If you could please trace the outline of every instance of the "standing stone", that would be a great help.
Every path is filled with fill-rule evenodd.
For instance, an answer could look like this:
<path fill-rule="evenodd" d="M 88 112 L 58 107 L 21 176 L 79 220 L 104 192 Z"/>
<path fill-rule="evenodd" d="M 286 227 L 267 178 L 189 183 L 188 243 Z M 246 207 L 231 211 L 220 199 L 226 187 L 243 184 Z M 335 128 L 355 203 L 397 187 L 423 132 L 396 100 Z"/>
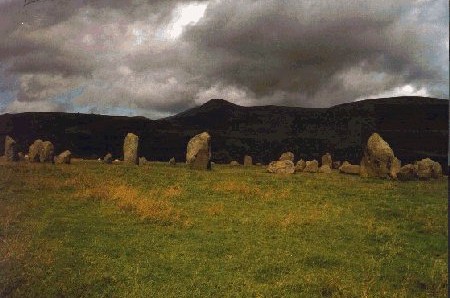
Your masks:
<path fill-rule="evenodd" d="M 132 133 L 128 133 L 125 138 L 124 141 L 123 149 L 124 155 L 124 162 L 130 164 L 138 164 L 138 147 L 139 137 L 136 135 Z"/>
<path fill-rule="evenodd" d="M 367 144 L 364 154 L 360 164 L 360 173 L 362 177 L 379 177 L 383 178 L 392 177 L 391 169 L 394 165 L 394 160 L 395 158 L 394 153 L 387 142 L 383 140 L 379 134 L 373 133 L 369 138 Z"/>
<path fill-rule="evenodd" d="M 172 157 L 169 161 L 169 165 L 174 166 L 176 165 L 176 161 L 174 157 Z"/>
<path fill-rule="evenodd" d="M 272 161 L 269 165 L 267 169 L 268 173 L 287 174 L 293 174 L 295 171 L 295 167 L 294 163 L 290 160 L 280 160 L 278 161 Z"/>
<path fill-rule="evenodd" d="M 67 150 L 63 152 L 54 158 L 55 162 L 55 163 L 60 164 L 70 164 L 71 162 L 71 152 L 68 150 Z"/>
<path fill-rule="evenodd" d="M 415 180 L 417 177 L 417 172 L 418 168 L 417 165 L 408 164 L 403 166 L 402 166 L 397 174 L 398 181 L 399 180 L 404 181 Z"/>
<path fill-rule="evenodd" d="M 189 164 L 191 169 L 204 170 L 210 170 L 211 168 L 210 154 L 209 150 L 201 149 L 197 152 L 195 159 Z"/>
<path fill-rule="evenodd" d="M 321 173 L 325 173 L 327 174 L 332 173 L 331 167 L 327 164 L 324 165 L 323 165 L 319 168 L 318 172 Z"/>
<path fill-rule="evenodd" d="M 44 141 L 42 144 L 39 158 L 41 163 L 49 162 L 53 163 L 54 161 L 54 148 L 53 144 L 49 141 Z"/>
<path fill-rule="evenodd" d="M 186 158 L 186 163 L 190 165 L 198 158 L 200 159 L 193 168 L 199 168 L 210 169 L 211 149 L 210 143 L 211 137 L 206 131 L 202 133 L 197 135 L 190 139 L 187 145 Z M 205 159 L 207 156 L 207 162 Z M 201 151 L 201 156 L 199 155 Z"/>
<path fill-rule="evenodd" d="M 38 139 L 39 140 L 35 140 L 33 144 L 29 146 L 29 161 L 32 162 L 40 162 L 40 154 L 42 150 L 43 142 L 42 140 Z"/>
<path fill-rule="evenodd" d="M 311 161 L 306 161 L 305 167 L 303 171 L 304 172 L 314 173 L 318 172 L 318 162 L 317 160 L 313 160 Z"/>
<path fill-rule="evenodd" d="M 427 180 L 431 178 L 438 178 L 442 177 L 442 168 L 440 164 L 428 158 L 416 162 L 417 168 L 417 174 L 418 178 L 423 180 Z"/>
<path fill-rule="evenodd" d="M 6 136 L 5 139 L 5 157 L 6 161 L 12 162 L 13 161 L 18 161 L 19 159 L 17 153 L 17 144 L 15 140 L 9 136 Z"/>
<path fill-rule="evenodd" d="M 306 162 L 302 159 L 298 160 L 295 166 L 295 172 L 303 172 L 306 166 Z"/>
<path fill-rule="evenodd" d="M 252 157 L 248 155 L 245 155 L 244 158 L 244 166 L 249 166 L 253 165 Z"/>
<path fill-rule="evenodd" d="M 360 173 L 360 165 L 353 165 L 346 161 L 344 161 L 344 162 L 339 169 L 340 173 L 356 175 L 359 175 Z"/>
<path fill-rule="evenodd" d="M 339 168 L 341 165 L 341 161 L 333 161 L 332 166 L 333 169 L 339 169 Z"/>
<path fill-rule="evenodd" d="M 112 158 L 112 154 L 111 153 L 107 153 L 103 159 L 103 162 L 107 164 L 111 164 L 113 160 Z"/>
<path fill-rule="evenodd" d="M 322 156 L 322 166 L 324 165 L 328 165 L 328 166 L 331 170 L 332 164 L 332 160 L 331 155 L 330 153 L 326 153 L 326 154 Z"/>
<path fill-rule="evenodd" d="M 286 153 L 282 153 L 279 159 L 281 161 L 285 160 L 289 160 L 293 162 L 294 162 L 294 154 L 291 152 L 284 152 Z"/>
<path fill-rule="evenodd" d="M 140 166 L 148 164 L 148 162 L 146 158 L 144 157 L 139 157 L 139 160 L 138 161 Z"/>

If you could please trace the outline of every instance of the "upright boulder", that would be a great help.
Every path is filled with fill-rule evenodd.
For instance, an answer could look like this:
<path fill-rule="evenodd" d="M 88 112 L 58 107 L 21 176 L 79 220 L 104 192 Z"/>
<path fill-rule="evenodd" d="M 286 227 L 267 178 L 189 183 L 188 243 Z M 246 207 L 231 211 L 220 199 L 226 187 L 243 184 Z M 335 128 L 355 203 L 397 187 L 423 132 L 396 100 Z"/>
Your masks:
<path fill-rule="evenodd" d="M 136 135 L 132 133 L 128 133 L 125 138 L 124 141 L 123 149 L 124 155 L 124 162 L 130 164 L 138 164 L 138 149 L 139 137 Z"/>
<path fill-rule="evenodd" d="M 54 161 L 58 164 L 70 164 L 71 162 L 71 155 L 72 155 L 70 151 L 68 150 L 66 150 L 55 157 Z"/>
<path fill-rule="evenodd" d="M 318 172 L 319 166 L 318 166 L 319 164 L 317 160 L 313 160 L 311 161 L 306 161 L 305 167 L 303 171 L 303 172 L 314 173 Z"/>
<path fill-rule="evenodd" d="M 390 170 L 389 176 L 394 179 L 397 179 L 397 176 L 401 168 L 401 162 L 398 158 L 394 157 Z"/>
<path fill-rule="evenodd" d="M 306 162 L 302 159 L 298 160 L 295 166 L 295 172 L 303 172 L 303 170 L 304 170 L 306 166 Z"/>
<path fill-rule="evenodd" d="M 112 164 L 113 158 L 112 159 L 112 154 L 110 153 L 108 153 L 104 156 L 103 161 L 104 163 L 108 164 Z"/>
<path fill-rule="evenodd" d="M 245 155 L 244 158 L 244 166 L 249 166 L 253 165 L 253 161 L 251 156 L 247 155 Z"/>
<path fill-rule="evenodd" d="M 434 161 L 429 158 L 426 158 L 416 162 L 417 168 L 417 175 L 419 179 L 423 180 L 427 180 L 431 178 L 438 178 L 442 177 L 442 168 L 440 164 Z"/>
<path fill-rule="evenodd" d="M 204 170 L 211 170 L 211 167 L 210 154 L 209 150 L 201 149 L 197 152 L 195 159 L 189 164 L 191 169 Z"/>
<path fill-rule="evenodd" d="M 288 160 L 294 162 L 294 154 L 291 152 L 284 152 L 286 153 L 282 153 L 279 159 L 279 161 Z"/>
<path fill-rule="evenodd" d="M 174 166 L 176 165 L 176 161 L 174 157 L 172 157 L 169 161 L 169 165 Z"/>
<path fill-rule="evenodd" d="M 360 175 L 360 165 L 353 165 L 346 161 L 344 161 L 342 165 L 339 168 L 339 172 L 341 173 L 355 175 Z"/>
<path fill-rule="evenodd" d="M 267 170 L 269 173 L 284 174 L 293 174 L 295 171 L 295 167 L 294 163 L 290 160 L 280 160 L 278 161 L 272 161 L 268 166 Z"/>
<path fill-rule="evenodd" d="M 40 162 L 40 154 L 42 150 L 43 145 L 43 141 L 40 139 L 38 139 L 34 141 L 34 142 L 29 148 L 29 154 L 28 154 L 30 163 L 31 162 Z"/>
<path fill-rule="evenodd" d="M 41 163 L 45 163 L 49 162 L 53 163 L 54 161 L 54 148 L 53 144 L 49 141 L 43 141 L 42 144 L 40 152 L 39 157 Z"/>
<path fill-rule="evenodd" d="M 5 157 L 6 161 L 12 162 L 13 161 L 18 161 L 19 159 L 17 152 L 17 144 L 15 140 L 9 136 L 6 136 L 5 139 Z"/>
<path fill-rule="evenodd" d="M 16 155 L 18 156 L 18 160 L 21 161 L 25 161 L 26 159 L 25 158 L 25 154 L 24 156 L 23 152 L 20 152 Z"/>
<path fill-rule="evenodd" d="M 211 168 L 210 162 L 211 156 L 211 147 L 210 143 L 211 139 L 210 135 L 206 131 L 191 138 L 187 145 L 186 158 L 186 163 L 190 165 L 194 168 L 198 168 L 209 169 Z M 196 160 L 196 159 L 200 159 L 195 165 L 192 165 Z"/>
<path fill-rule="evenodd" d="M 392 167 L 394 166 L 395 160 L 394 152 L 386 141 L 384 141 L 378 133 L 373 133 L 369 138 L 366 147 L 364 151 L 364 155 L 361 161 L 360 166 L 360 175 L 363 177 L 376 177 L 385 178 L 392 177 L 391 174 Z"/>
<path fill-rule="evenodd" d="M 331 170 L 332 166 L 332 158 L 330 153 L 326 153 L 326 154 L 322 156 L 321 161 L 322 161 L 321 165 L 324 166 L 322 165 L 327 165 Z"/>

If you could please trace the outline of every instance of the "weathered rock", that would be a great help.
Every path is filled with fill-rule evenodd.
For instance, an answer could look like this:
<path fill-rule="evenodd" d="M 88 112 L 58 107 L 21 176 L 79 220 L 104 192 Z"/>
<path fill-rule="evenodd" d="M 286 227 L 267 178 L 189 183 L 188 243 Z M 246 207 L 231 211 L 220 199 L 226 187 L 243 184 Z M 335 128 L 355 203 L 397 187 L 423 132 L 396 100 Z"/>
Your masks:
<path fill-rule="evenodd" d="M 249 166 L 253 165 L 253 161 L 251 156 L 247 155 L 245 155 L 244 158 L 244 166 Z"/>
<path fill-rule="evenodd" d="M 303 172 L 314 173 L 318 172 L 318 166 L 319 164 L 317 160 L 314 160 L 310 161 L 306 161 L 305 167 L 303 171 Z"/>
<path fill-rule="evenodd" d="M 326 154 L 322 156 L 322 161 L 321 165 L 323 166 L 324 165 L 328 165 L 328 166 L 331 170 L 332 164 L 332 158 L 330 153 L 326 153 Z"/>
<path fill-rule="evenodd" d="M 174 157 L 172 157 L 169 161 L 169 165 L 174 166 L 176 165 L 176 161 Z"/>
<path fill-rule="evenodd" d="M 369 138 L 366 147 L 364 151 L 364 155 L 361 161 L 360 166 L 360 173 L 362 177 L 378 177 L 385 178 L 390 177 L 391 171 L 394 161 L 395 156 L 393 151 L 387 142 L 383 140 L 379 134 L 373 133 Z"/>
<path fill-rule="evenodd" d="M 63 152 L 62 153 L 55 157 L 54 161 L 58 164 L 70 164 L 71 162 L 71 152 L 68 150 L 67 150 Z"/>
<path fill-rule="evenodd" d="M 327 164 L 324 165 L 323 165 L 319 168 L 318 172 L 321 173 L 325 173 L 327 174 L 332 173 L 331 167 Z"/>
<path fill-rule="evenodd" d="M 103 162 L 107 164 L 111 164 L 113 160 L 112 158 L 112 154 L 110 153 L 108 153 L 104 156 L 103 161 Z"/>
<path fill-rule="evenodd" d="M 186 163 L 191 164 L 195 162 L 201 150 L 203 155 L 198 157 L 201 159 L 193 168 L 202 168 L 206 165 L 205 169 L 210 169 L 211 149 L 210 143 L 211 139 L 210 135 L 206 132 L 197 135 L 191 138 L 187 145 L 186 158 Z M 205 161 L 205 152 L 207 153 L 208 161 Z"/>
<path fill-rule="evenodd" d="M 230 165 L 233 166 L 239 166 L 240 165 L 239 162 L 233 160 L 233 161 L 230 162 Z"/>
<path fill-rule="evenodd" d="M 138 164 L 138 149 L 139 137 L 136 135 L 132 133 L 128 133 L 125 138 L 124 141 L 123 149 L 124 155 L 124 162 L 130 164 Z"/>
<path fill-rule="evenodd" d="M 417 179 L 417 169 L 418 171 L 417 165 L 408 164 L 403 166 L 402 166 L 397 174 L 397 176 L 398 180 L 405 181 L 413 180 Z"/>
<path fill-rule="evenodd" d="M 304 171 L 304 169 L 306 166 L 306 162 L 302 159 L 298 160 L 295 166 L 295 172 L 300 172 Z"/>
<path fill-rule="evenodd" d="M 39 157 L 41 163 L 51 162 L 52 164 L 54 161 L 54 148 L 53 144 L 49 141 L 43 141 L 42 144 Z"/>
<path fill-rule="evenodd" d="M 334 161 L 332 164 L 332 168 L 335 169 L 339 169 L 339 168 L 341 165 L 341 161 Z"/>
<path fill-rule="evenodd" d="M 6 161 L 10 162 L 19 160 L 19 158 L 17 154 L 17 144 L 15 140 L 9 136 L 6 136 L 5 139 L 5 157 Z"/>
<path fill-rule="evenodd" d="M 144 157 L 139 157 L 139 160 L 138 161 L 140 166 L 145 165 L 149 164 L 148 163 L 147 159 Z"/>
<path fill-rule="evenodd" d="M 440 164 L 434 161 L 429 158 L 426 158 L 416 162 L 417 168 L 417 176 L 418 178 L 423 180 L 427 180 L 431 178 L 438 178 L 442 177 L 442 168 Z"/>
<path fill-rule="evenodd" d="M 197 152 L 197 153 L 194 160 L 189 164 L 191 169 L 204 170 L 210 170 L 211 168 L 210 154 L 209 150 L 201 149 Z"/>
<path fill-rule="evenodd" d="M 282 153 L 279 159 L 279 161 L 288 160 L 292 161 L 293 163 L 294 161 L 294 154 L 291 152 L 284 152 L 286 153 Z"/>
<path fill-rule="evenodd" d="M 37 140 L 35 140 L 33 144 L 29 146 L 29 161 L 32 162 L 40 162 L 40 156 L 42 149 L 43 145 L 43 141 L 39 139 Z"/>
<path fill-rule="evenodd" d="M 397 174 L 399 173 L 401 166 L 401 162 L 398 158 L 394 157 L 390 170 L 389 176 L 394 179 L 397 179 Z"/>
<path fill-rule="evenodd" d="M 262 163 L 257 163 L 254 165 L 258 166 L 262 166 Z"/>
<path fill-rule="evenodd" d="M 272 161 L 268 166 L 267 170 L 269 173 L 286 174 L 293 174 L 295 171 L 295 167 L 294 163 L 290 160 L 280 160 L 278 161 Z"/>
<path fill-rule="evenodd" d="M 353 165 L 346 161 L 345 160 L 343 164 L 339 167 L 339 171 L 342 173 L 347 174 L 359 175 L 360 173 L 360 165 Z"/>

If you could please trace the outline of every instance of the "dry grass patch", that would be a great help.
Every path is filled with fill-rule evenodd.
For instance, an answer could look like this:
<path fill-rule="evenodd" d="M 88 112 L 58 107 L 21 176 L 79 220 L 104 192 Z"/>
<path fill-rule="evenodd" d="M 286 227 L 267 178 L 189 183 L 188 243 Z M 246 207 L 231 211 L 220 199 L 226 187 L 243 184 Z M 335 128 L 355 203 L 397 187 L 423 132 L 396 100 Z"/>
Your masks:
<path fill-rule="evenodd" d="M 224 208 L 224 204 L 222 203 L 214 203 L 204 208 L 204 210 L 208 215 L 213 216 L 219 215 L 223 213 Z"/>

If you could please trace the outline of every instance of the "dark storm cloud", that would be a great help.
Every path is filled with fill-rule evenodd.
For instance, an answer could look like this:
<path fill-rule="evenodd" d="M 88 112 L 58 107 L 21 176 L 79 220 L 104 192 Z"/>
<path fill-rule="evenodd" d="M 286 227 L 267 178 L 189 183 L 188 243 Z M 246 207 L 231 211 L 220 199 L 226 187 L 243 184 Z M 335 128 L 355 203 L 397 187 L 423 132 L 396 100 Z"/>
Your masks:
<path fill-rule="evenodd" d="M 203 17 L 197 23 L 186 26 L 181 36 L 178 28 L 173 28 L 181 4 L 195 3 L 191 1 L 55 0 L 43 0 L 24 6 L 22 1 L 0 0 L 0 80 L 8 77 L 8 82 L 15 82 L 1 88 L 17 94 L 16 99 L 4 110 L 13 111 L 38 109 L 95 111 L 103 113 L 133 110 L 151 117 L 158 117 L 181 111 L 215 97 L 220 97 L 244 105 L 272 104 L 322 107 L 378 95 L 393 95 L 412 94 L 448 97 L 448 3 L 443 0 L 358 1 L 354 0 L 320 1 L 195 1 L 208 5 Z M 70 90 L 83 90 L 71 94 Z"/>

